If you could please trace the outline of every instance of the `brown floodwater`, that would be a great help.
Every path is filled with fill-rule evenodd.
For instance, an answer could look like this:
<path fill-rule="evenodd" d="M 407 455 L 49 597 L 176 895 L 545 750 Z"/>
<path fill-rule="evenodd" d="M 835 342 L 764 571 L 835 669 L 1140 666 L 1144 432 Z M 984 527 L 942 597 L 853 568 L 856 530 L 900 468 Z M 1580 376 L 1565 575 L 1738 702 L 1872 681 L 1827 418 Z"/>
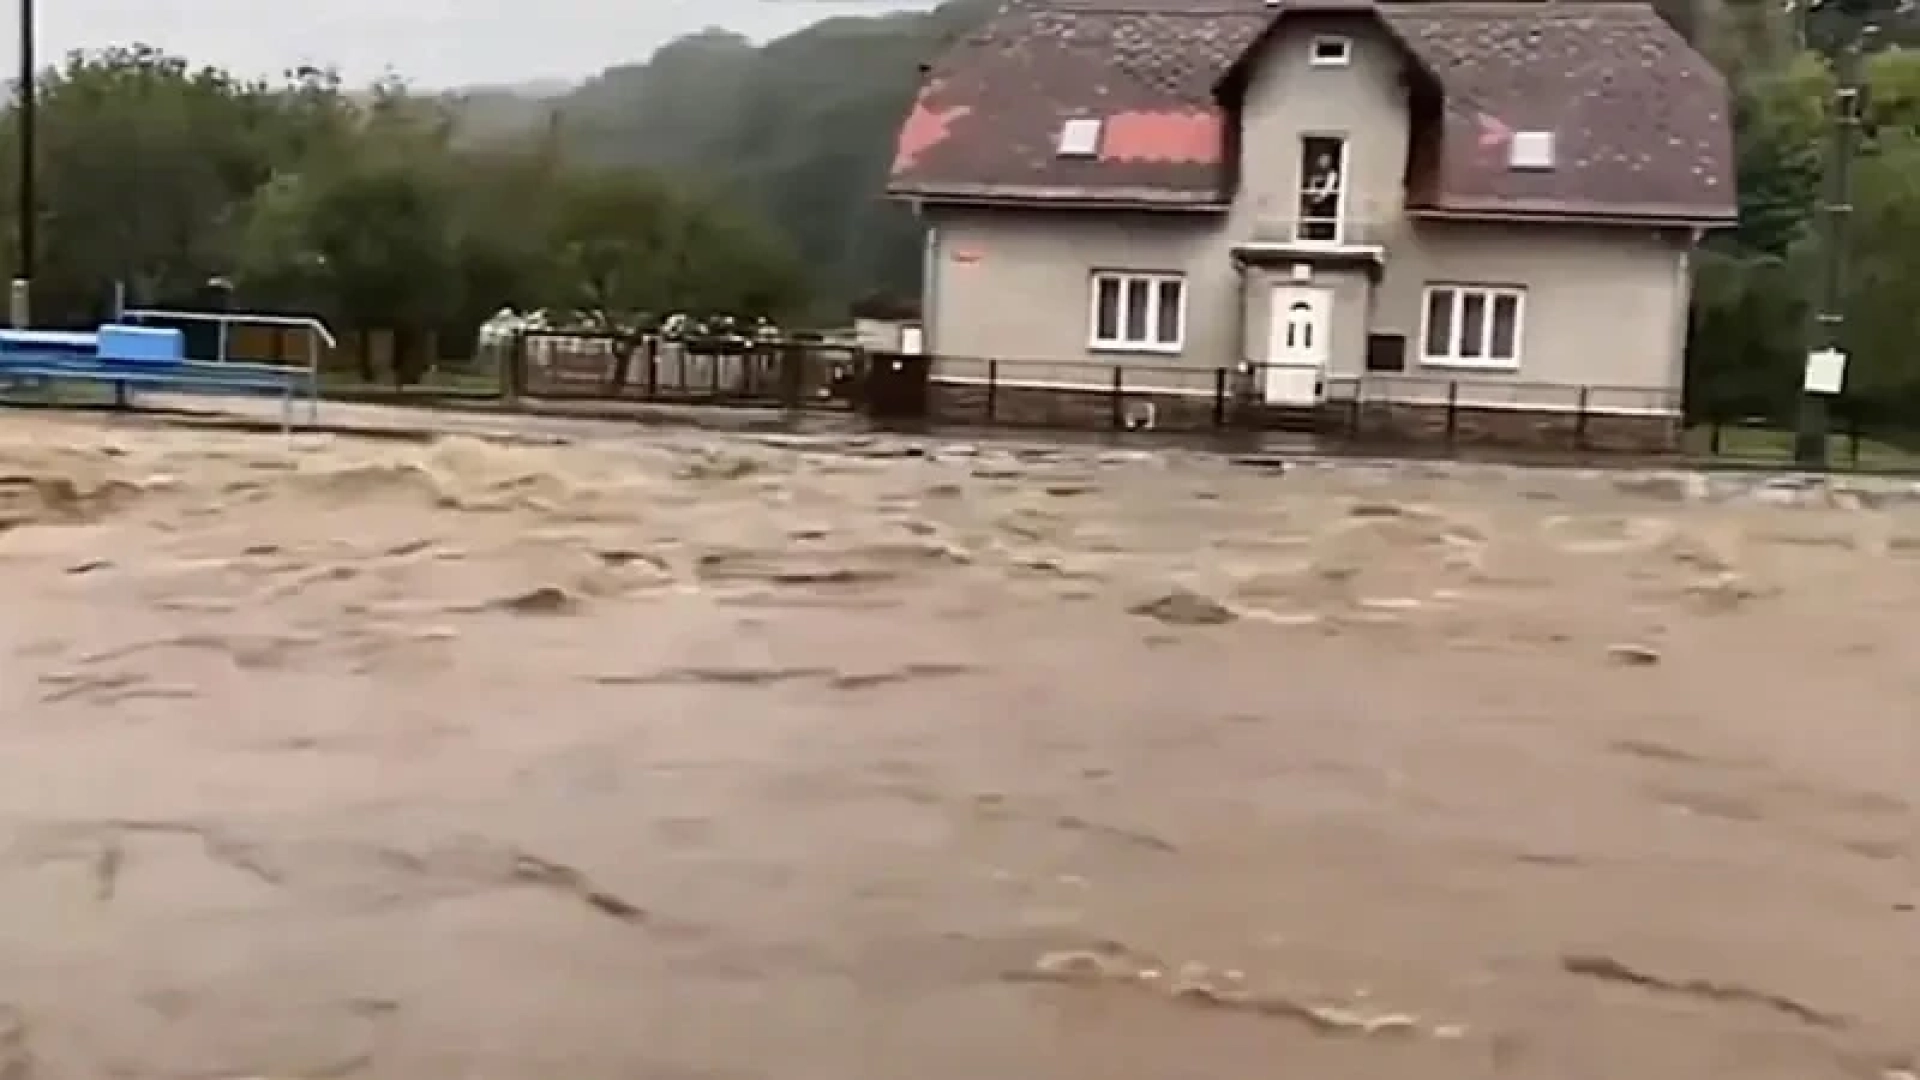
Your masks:
<path fill-rule="evenodd" d="M 1215 1080 L 1219 1077 L 1910 1080 L 1920 1050 L 1919 671 L 1920 505 L 1893 498 L 1722 498 L 1676 479 L 1415 466 L 1260 469 L 1194 455 L 790 447 L 687 433 L 545 445 L 262 437 L 9 415 L 0 441 L 0 1079 L 402 1077 L 750 1080 Z"/>

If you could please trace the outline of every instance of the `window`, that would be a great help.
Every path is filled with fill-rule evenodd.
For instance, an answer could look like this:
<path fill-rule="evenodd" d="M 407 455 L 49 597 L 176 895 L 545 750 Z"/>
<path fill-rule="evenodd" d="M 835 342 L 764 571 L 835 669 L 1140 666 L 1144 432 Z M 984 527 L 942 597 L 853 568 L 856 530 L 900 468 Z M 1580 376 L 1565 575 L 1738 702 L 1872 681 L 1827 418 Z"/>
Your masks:
<path fill-rule="evenodd" d="M 1339 244 L 1344 237 L 1345 180 L 1347 165 L 1346 140 L 1341 136 L 1309 135 L 1301 139 L 1300 189 L 1295 229 L 1295 241 L 1325 244 Z"/>
<path fill-rule="evenodd" d="M 1314 349 L 1315 314 L 1311 305 L 1301 300 L 1291 304 L 1284 322 L 1285 352 L 1289 354 L 1312 353 Z"/>
<path fill-rule="evenodd" d="M 1422 356 L 1426 365 L 1515 371 L 1519 365 L 1524 293 L 1519 289 L 1481 286 L 1450 285 L 1429 287 L 1426 293 Z"/>
<path fill-rule="evenodd" d="M 1347 66 L 1351 61 L 1351 41 L 1344 37 L 1323 36 L 1314 38 L 1311 44 L 1310 62 L 1312 66 L 1319 67 Z"/>
<path fill-rule="evenodd" d="M 1184 342 L 1185 280 L 1179 275 L 1102 272 L 1093 275 L 1090 347 L 1097 350 L 1117 350 L 1179 352 Z"/>
<path fill-rule="evenodd" d="M 1097 156 L 1102 130 L 1102 121 L 1098 118 L 1071 118 L 1064 122 L 1059 135 L 1057 148 L 1058 156 L 1084 158 Z"/>

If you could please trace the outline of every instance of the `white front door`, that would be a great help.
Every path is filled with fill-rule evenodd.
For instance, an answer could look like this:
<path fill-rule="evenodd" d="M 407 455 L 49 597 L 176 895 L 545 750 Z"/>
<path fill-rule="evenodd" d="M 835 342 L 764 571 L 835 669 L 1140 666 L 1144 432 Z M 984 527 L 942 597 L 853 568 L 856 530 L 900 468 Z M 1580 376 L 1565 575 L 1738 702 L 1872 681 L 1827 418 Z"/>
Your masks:
<path fill-rule="evenodd" d="M 1272 292 L 1268 349 L 1262 380 L 1264 400 L 1269 404 L 1290 405 L 1311 405 L 1319 402 L 1321 379 L 1329 353 L 1330 295 L 1327 289 L 1288 285 L 1275 287 Z"/>

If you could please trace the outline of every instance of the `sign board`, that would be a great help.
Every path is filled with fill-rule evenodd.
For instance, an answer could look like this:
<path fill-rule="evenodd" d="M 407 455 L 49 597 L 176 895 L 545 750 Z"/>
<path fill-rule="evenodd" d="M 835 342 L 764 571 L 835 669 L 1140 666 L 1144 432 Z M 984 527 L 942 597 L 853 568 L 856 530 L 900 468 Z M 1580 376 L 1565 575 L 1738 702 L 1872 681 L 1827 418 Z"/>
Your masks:
<path fill-rule="evenodd" d="M 1811 351 L 1807 357 L 1804 374 L 1803 389 L 1809 393 L 1836 395 L 1843 390 L 1847 355 L 1842 350 L 1830 348 Z"/>

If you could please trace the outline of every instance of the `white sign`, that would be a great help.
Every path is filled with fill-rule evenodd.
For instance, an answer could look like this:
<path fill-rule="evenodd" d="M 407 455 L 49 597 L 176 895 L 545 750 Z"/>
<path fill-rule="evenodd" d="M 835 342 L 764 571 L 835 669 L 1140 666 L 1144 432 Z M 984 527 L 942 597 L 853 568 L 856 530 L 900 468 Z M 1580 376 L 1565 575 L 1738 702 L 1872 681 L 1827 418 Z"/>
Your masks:
<path fill-rule="evenodd" d="M 1847 355 L 1842 350 L 1827 348 L 1814 351 L 1808 354 L 1804 374 L 1803 388 L 1806 392 L 1830 395 L 1837 395 L 1843 390 Z"/>

